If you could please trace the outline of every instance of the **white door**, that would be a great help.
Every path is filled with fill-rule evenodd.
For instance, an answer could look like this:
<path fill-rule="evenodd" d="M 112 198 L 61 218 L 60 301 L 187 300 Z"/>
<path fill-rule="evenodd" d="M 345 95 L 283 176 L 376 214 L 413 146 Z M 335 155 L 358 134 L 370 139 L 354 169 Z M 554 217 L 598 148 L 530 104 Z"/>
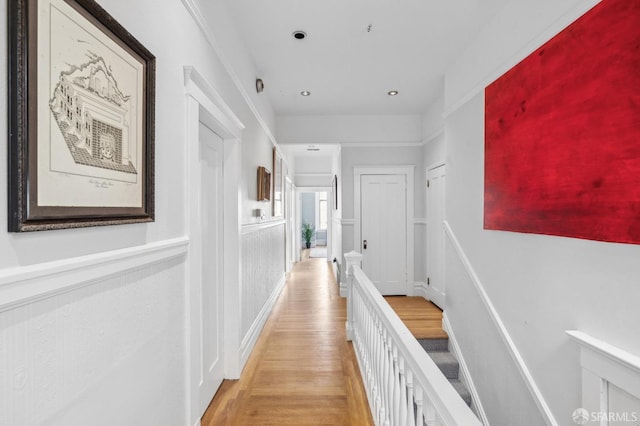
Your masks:
<path fill-rule="evenodd" d="M 445 166 L 441 165 L 427 171 L 427 263 L 426 267 L 427 273 L 427 295 L 430 300 L 442 309 L 445 308 L 444 252 L 444 236 L 443 222 L 445 218 Z"/>
<path fill-rule="evenodd" d="M 201 192 L 200 203 L 201 272 L 200 289 L 201 294 L 199 307 L 201 320 L 200 341 L 200 405 L 201 414 L 205 411 L 222 381 L 224 376 L 223 343 L 223 321 L 222 238 L 223 234 L 222 223 L 223 216 L 222 153 L 223 139 L 201 123 L 199 131 L 200 137 Z"/>
<path fill-rule="evenodd" d="M 383 295 L 407 295 L 407 247 L 406 240 L 407 236 L 406 211 L 406 175 L 361 175 L 361 236 L 362 240 L 360 249 L 363 255 L 363 270 Z"/>

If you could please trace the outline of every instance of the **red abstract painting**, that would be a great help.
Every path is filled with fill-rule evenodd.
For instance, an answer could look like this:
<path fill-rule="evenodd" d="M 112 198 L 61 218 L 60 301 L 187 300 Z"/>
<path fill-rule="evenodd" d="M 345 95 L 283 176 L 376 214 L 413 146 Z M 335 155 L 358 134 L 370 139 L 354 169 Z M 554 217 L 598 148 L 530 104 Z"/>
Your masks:
<path fill-rule="evenodd" d="M 565 236 L 611 242 L 640 243 L 640 0 L 604 0 L 487 87 L 485 93 L 485 169 L 484 228 L 498 230 Z"/>

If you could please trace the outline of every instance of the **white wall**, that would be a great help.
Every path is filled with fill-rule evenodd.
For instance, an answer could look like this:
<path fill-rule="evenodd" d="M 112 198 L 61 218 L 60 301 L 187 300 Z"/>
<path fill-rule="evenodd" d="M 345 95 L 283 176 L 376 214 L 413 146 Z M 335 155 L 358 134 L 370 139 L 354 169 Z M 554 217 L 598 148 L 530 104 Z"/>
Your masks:
<path fill-rule="evenodd" d="M 185 257 L 166 259 L 152 266 L 130 264 L 118 274 L 104 273 L 104 279 L 95 279 L 79 288 L 64 286 L 84 270 L 79 266 L 58 272 L 63 265 L 83 265 L 83 255 L 94 254 L 98 262 L 107 261 L 113 252 L 139 246 L 144 251 L 185 234 L 186 171 L 185 166 L 185 96 L 183 66 L 193 65 L 217 91 L 246 127 L 242 137 L 242 185 L 239 199 L 243 223 L 252 222 L 251 210 L 259 204 L 255 200 L 257 165 L 271 165 L 272 151 L 271 130 L 275 120 L 267 103 L 237 86 L 237 82 L 253 81 L 255 72 L 229 40 L 236 39 L 225 32 L 229 26 L 215 26 L 216 37 L 233 52 L 226 64 L 211 46 L 212 38 L 207 39 L 180 0 L 152 1 L 102 0 L 100 4 L 157 57 L 155 171 L 156 219 L 155 223 L 15 234 L 0 231 L 0 380 L 0 424 L 37 424 L 174 425 L 187 423 L 187 358 Z M 0 98 L 7 99 L 6 31 L 0 31 Z M 0 104 L 0 133 L 7 135 L 6 101 Z M 0 197 L 0 224 L 7 224 L 6 194 Z M 6 148 L 0 150 L 0 179 L 6 179 Z M 26 284 L 17 280 L 34 270 L 45 272 Z M 0 0 L 0 20 L 6 22 L 7 0 Z M 38 295 L 38 289 L 56 284 L 57 292 Z M 279 279 L 272 276 L 271 282 L 264 283 L 265 291 L 274 290 Z M 269 260 L 258 257 L 252 265 L 258 269 Z M 216 20 L 228 21 L 224 10 L 216 11 Z M 31 298 L 19 300 L 28 290 Z M 13 304 L 5 304 L 11 294 Z M 258 315 L 252 307 L 248 314 Z M 243 325 L 252 319 L 243 317 Z"/>
<path fill-rule="evenodd" d="M 540 2 L 510 2 L 485 31 L 481 33 L 447 73 L 445 130 L 447 174 L 446 217 L 488 295 L 558 424 L 572 424 L 571 413 L 580 406 L 580 370 L 577 348 L 563 332 L 568 329 L 578 329 L 635 354 L 640 354 L 640 312 L 634 304 L 640 297 L 637 278 L 640 274 L 640 246 L 600 242 L 560 237 L 483 230 L 484 134 L 484 95 L 480 89 L 580 15 L 594 1 L 562 0 L 547 0 Z M 491 424 L 527 425 L 543 424 L 544 420 L 507 350 L 506 346 L 459 258 L 448 240 L 446 258 L 447 314 L 478 389 Z"/>

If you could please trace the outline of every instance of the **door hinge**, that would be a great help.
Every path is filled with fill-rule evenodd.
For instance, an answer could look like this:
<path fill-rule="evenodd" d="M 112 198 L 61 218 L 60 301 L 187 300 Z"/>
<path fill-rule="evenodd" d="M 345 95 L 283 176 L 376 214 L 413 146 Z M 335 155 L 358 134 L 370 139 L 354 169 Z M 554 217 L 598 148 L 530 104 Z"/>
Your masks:
<path fill-rule="evenodd" d="M 427 281 L 427 285 L 430 285 L 430 279 L 428 276 Z"/>

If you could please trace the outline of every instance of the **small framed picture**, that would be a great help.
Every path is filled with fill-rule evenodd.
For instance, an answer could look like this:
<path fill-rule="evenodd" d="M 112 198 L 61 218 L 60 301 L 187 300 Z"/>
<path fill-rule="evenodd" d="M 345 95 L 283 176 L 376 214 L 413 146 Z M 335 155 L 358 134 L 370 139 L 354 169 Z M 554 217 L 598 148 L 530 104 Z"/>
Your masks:
<path fill-rule="evenodd" d="M 154 221 L 154 127 L 155 57 L 93 0 L 9 0 L 9 137 L 8 156 L 9 178 L 8 227 L 10 232 L 17 232 Z"/>
<path fill-rule="evenodd" d="M 271 201 L 271 172 L 263 166 L 259 166 L 257 173 L 257 201 Z"/>

